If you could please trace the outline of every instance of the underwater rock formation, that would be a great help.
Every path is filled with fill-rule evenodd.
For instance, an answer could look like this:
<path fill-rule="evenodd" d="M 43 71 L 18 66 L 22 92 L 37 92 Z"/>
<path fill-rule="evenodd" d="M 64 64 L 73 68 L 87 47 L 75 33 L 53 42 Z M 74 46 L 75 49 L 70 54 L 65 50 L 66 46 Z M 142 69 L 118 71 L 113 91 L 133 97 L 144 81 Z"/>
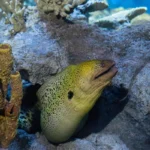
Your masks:
<path fill-rule="evenodd" d="M 5 44 L 0 44 L 0 145 L 5 148 L 9 146 L 10 143 L 14 138 L 17 132 L 18 118 L 20 110 L 22 95 L 23 97 L 22 89 L 22 85 L 21 78 L 19 72 L 17 72 L 11 73 L 13 63 L 13 59 L 11 53 L 11 48 L 9 45 Z M 11 97 L 10 101 L 6 100 L 7 90 L 8 84 L 10 83 L 11 85 Z"/>
<path fill-rule="evenodd" d="M 28 134 L 21 130 L 19 130 L 16 138 L 9 148 L 11 150 L 31 150 L 29 149 L 36 150 L 58 149 L 69 147 L 73 148 L 88 149 L 87 146 L 91 147 L 95 150 L 99 148 L 103 150 L 106 149 L 111 150 L 112 148 L 136 150 L 149 150 L 150 144 L 150 131 L 149 94 L 150 92 L 149 83 L 150 41 L 150 22 L 144 23 L 140 22 L 140 24 L 128 27 L 125 27 L 118 30 L 107 30 L 100 28 L 96 25 L 90 26 L 84 22 L 73 24 L 68 24 L 60 19 L 59 21 L 54 15 L 54 17 L 50 16 L 48 21 L 32 20 L 30 19 L 35 17 L 36 13 L 32 13 L 27 20 L 30 25 L 25 33 L 20 33 L 11 38 L 7 37 L 5 33 L 7 27 L 0 21 L 0 42 L 6 42 L 12 45 L 16 68 L 27 74 L 27 79 L 34 84 L 37 83 L 43 83 L 48 76 L 52 76 L 70 64 L 74 64 L 91 59 L 112 59 L 116 61 L 119 72 L 112 82 L 113 86 L 117 84 L 117 91 L 116 89 L 112 92 L 116 95 L 120 95 L 116 99 L 112 96 L 111 89 L 106 89 L 107 93 L 101 98 L 104 98 L 103 104 L 107 108 L 101 107 L 100 99 L 91 113 L 91 117 L 87 123 L 88 128 L 85 127 L 80 134 L 84 134 L 86 136 L 77 136 L 70 142 L 56 146 L 49 143 L 42 134 Z M 127 104 L 122 106 L 120 100 L 120 96 L 125 89 L 127 89 L 129 97 L 129 100 Z M 106 100 L 108 94 L 110 102 Z"/>
<path fill-rule="evenodd" d="M 0 5 L 1 10 L 2 9 L 4 17 L 5 15 L 5 20 L 7 24 L 11 24 L 13 25 L 13 29 L 10 32 L 10 34 L 14 35 L 15 34 L 21 31 L 24 31 L 25 29 L 24 11 L 24 9 L 23 5 L 20 0 L 1 0 Z"/>
<path fill-rule="evenodd" d="M 77 7 L 79 10 L 80 10 L 84 13 L 93 11 L 102 10 L 108 7 L 108 4 L 103 0 L 89 0 L 84 4 Z"/>
<path fill-rule="evenodd" d="M 57 39 L 53 38 L 52 35 L 48 35 L 45 26 L 47 25 L 43 22 L 38 21 L 40 20 L 37 9 L 31 9 L 28 17 L 27 18 L 26 25 L 28 29 L 26 32 L 16 34 L 14 38 L 9 39 L 8 36 L 6 36 L 9 25 L 5 25 L 5 24 L 2 19 L 0 22 L 0 34 L 5 36 L 0 36 L 0 43 L 8 43 L 12 46 L 13 50 L 12 52 L 14 57 L 14 62 L 16 69 L 20 71 L 20 72 L 24 72 L 24 77 L 23 78 L 32 82 L 32 84 L 38 83 L 40 84 L 44 82 L 49 76 L 53 76 L 63 68 L 67 66 L 68 64 L 66 57 L 66 53 L 63 49 L 63 47 L 60 47 L 58 43 L 57 44 Z M 38 73 L 38 78 L 37 75 L 37 71 Z M 26 62 L 30 62 L 29 64 Z"/>
<path fill-rule="evenodd" d="M 126 23 L 126 24 L 130 23 L 132 19 L 139 15 L 143 14 L 147 9 L 146 7 L 140 7 L 131 9 L 128 10 L 124 10 L 113 14 L 109 16 L 104 17 L 100 19 L 93 21 L 92 23 L 98 24 L 98 26 L 106 28 L 116 28 Z"/>
<path fill-rule="evenodd" d="M 89 13 L 91 12 L 100 11 L 105 9 L 109 6 L 108 5 L 104 0 L 89 0 L 84 4 L 80 5 L 75 9 L 74 10 L 70 15 L 69 18 L 66 19 L 70 19 L 68 20 L 72 21 L 75 23 L 76 22 L 80 22 L 82 20 L 83 22 L 83 20 L 87 22 L 87 21 L 89 17 Z"/>

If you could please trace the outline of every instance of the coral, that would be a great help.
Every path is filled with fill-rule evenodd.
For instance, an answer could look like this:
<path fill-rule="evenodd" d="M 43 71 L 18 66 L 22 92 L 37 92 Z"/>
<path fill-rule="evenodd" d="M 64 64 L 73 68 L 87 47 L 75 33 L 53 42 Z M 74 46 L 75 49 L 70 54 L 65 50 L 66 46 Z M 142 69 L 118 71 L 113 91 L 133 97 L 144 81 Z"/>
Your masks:
<path fill-rule="evenodd" d="M 13 25 L 13 29 L 9 32 L 12 34 L 15 34 L 21 31 L 24 31 L 25 29 L 24 11 L 24 8 L 22 2 L 21 4 L 21 0 L 1 0 L 0 7 L 2 10 L 6 20 L 6 23 L 9 23 Z"/>
<path fill-rule="evenodd" d="M 62 17 L 67 17 L 69 13 L 70 14 L 71 13 L 73 9 L 79 5 L 84 3 L 85 2 L 87 1 L 85 0 L 35 0 L 39 9 L 40 10 L 45 12 L 43 13 L 47 13 L 54 12 L 56 16 L 57 15 L 60 15 Z"/>
<path fill-rule="evenodd" d="M 15 72 L 11 74 L 11 72 L 13 64 L 13 58 L 11 54 L 11 47 L 7 44 L 0 44 L 0 143 L 4 148 L 8 147 L 9 143 L 12 141 L 16 134 L 17 129 L 19 112 L 20 112 L 21 100 L 23 95 L 22 88 L 22 84 L 20 74 L 19 72 Z M 8 85 L 10 82 L 11 88 L 11 97 L 10 101 L 6 100 L 7 90 Z"/>

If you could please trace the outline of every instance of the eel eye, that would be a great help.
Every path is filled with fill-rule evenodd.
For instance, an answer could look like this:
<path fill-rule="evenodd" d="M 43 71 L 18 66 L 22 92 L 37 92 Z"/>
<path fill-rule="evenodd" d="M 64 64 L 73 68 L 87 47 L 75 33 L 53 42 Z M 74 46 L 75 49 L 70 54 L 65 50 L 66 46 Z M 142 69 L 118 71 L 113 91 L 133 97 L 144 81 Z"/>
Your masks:
<path fill-rule="evenodd" d="M 69 91 L 68 94 L 68 99 L 71 100 L 74 94 L 72 91 Z"/>

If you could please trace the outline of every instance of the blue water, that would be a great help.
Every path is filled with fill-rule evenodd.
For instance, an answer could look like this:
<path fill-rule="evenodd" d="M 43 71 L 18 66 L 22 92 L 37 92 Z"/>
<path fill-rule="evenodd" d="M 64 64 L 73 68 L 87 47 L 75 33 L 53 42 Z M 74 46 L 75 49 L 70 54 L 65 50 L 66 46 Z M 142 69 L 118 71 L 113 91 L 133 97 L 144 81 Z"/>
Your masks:
<path fill-rule="evenodd" d="M 24 5 L 33 6 L 37 5 L 36 4 L 34 0 L 24 0 Z"/>
<path fill-rule="evenodd" d="M 128 8 L 139 7 L 143 6 L 148 8 L 148 11 L 146 12 L 150 13 L 150 0 L 108 0 L 109 8 L 116 8 L 121 7 Z"/>

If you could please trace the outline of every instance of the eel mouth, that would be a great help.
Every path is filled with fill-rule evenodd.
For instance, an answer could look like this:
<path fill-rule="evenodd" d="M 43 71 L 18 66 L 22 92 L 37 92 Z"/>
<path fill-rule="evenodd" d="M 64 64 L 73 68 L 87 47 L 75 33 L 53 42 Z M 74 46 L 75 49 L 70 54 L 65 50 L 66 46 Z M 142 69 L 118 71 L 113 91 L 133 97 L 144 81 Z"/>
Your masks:
<path fill-rule="evenodd" d="M 114 62 L 110 67 L 105 69 L 102 73 L 102 71 L 100 71 L 97 73 L 96 74 L 94 77 L 94 80 L 98 79 L 102 77 L 106 76 L 106 78 L 111 78 L 115 76 L 117 72 L 117 69 Z"/>

